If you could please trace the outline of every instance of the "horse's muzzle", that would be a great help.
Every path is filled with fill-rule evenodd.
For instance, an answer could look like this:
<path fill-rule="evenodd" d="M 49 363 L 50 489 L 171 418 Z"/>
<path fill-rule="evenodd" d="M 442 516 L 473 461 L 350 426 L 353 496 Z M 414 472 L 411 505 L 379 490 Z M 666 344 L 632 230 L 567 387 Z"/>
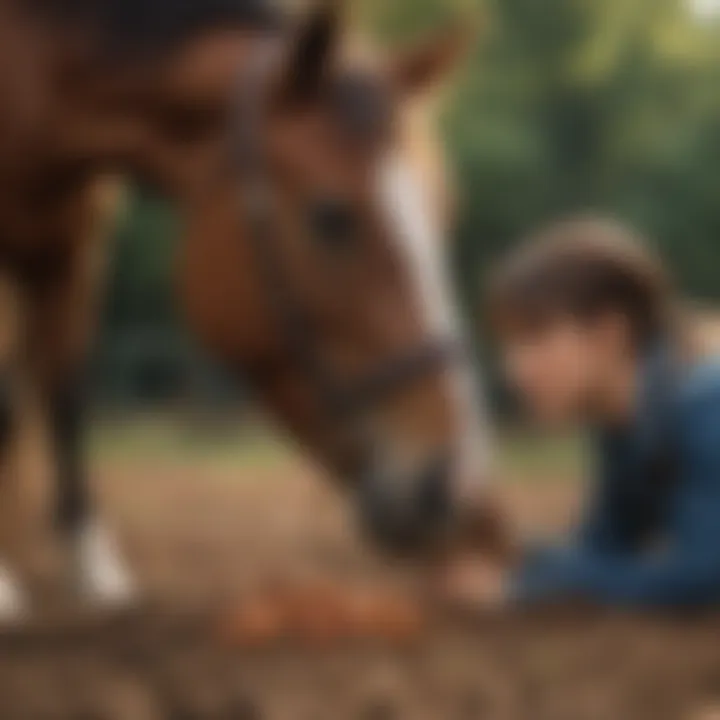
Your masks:
<path fill-rule="evenodd" d="M 453 464 L 449 456 L 442 456 L 430 462 L 411 477 L 395 477 L 370 472 L 361 483 L 359 491 L 359 508 L 362 525 L 370 538 L 384 550 L 396 554 L 417 554 L 433 551 L 442 547 L 452 528 L 455 513 L 452 485 L 452 474 Z"/>

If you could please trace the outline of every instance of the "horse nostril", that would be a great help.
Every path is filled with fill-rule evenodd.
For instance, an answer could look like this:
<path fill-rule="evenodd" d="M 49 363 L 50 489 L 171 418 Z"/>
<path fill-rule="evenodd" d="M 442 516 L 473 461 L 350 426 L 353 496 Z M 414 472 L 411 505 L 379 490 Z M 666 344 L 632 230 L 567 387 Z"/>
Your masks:
<path fill-rule="evenodd" d="M 431 547 L 443 538 L 450 522 L 452 510 L 452 496 L 450 479 L 451 463 L 450 458 L 442 457 L 431 462 L 413 478 L 395 478 L 372 476 L 362 484 L 360 496 L 360 508 L 364 526 L 374 539 L 387 549 L 396 552 L 411 552 Z"/>
<path fill-rule="evenodd" d="M 420 522 L 428 525 L 431 530 L 437 525 L 445 525 L 451 511 L 451 496 L 450 485 L 451 463 L 450 459 L 446 457 L 441 457 L 428 466 L 420 480 L 417 495 L 417 512 Z"/>

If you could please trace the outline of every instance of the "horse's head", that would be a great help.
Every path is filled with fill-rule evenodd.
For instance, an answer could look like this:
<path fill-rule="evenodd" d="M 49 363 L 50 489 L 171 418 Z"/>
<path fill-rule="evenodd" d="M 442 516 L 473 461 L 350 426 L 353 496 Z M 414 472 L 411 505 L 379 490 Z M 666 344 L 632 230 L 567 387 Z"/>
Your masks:
<path fill-rule="evenodd" d="M 191 322 L 219 356 L 250 375 L 262 399 L 282 423 L 335 474 L 351 482 L 360 499 L 363 516 L 377 537 L 389 545 L 414 547 L 444 536 L 462 493 L 480 481 L 486 469 L 486 431 L 478 415 L 470 365 L 463 348 L 463 337 L 444 267 L 449 214 L 442 164 L 418 128 L 414 108 L 458 58 L 458 37 L 447 35 L 399 58 L 381 60 L 348 52 L 335 13 L 322 9 L 309 20 L 291 50 L 279 60 L 254 61 L 252 52 L 237 75 L 233 117 L 222 158 L 212 179 L 199 184 L 188 204 L 188 234 L 182 273 L 183 292 Z"/>

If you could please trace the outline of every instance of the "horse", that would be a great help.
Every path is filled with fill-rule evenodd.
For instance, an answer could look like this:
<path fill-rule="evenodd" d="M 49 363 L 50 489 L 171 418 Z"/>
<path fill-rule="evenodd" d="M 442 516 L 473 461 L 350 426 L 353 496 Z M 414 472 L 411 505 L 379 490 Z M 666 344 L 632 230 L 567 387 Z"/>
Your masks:
<path fill-rule="evenodd" d="M 59 590 L 77 600 L 116 604 L 137 596 L 138 588 L 95 508 L 83 458 L 84 369 L 98 320 L 112 214 L 121 185 L 127 178 L 151 183 L 177 206 L 185 233 L 177 261 L 178 297 L 191 330 L 221 363 L 251 380 L 259 398 L 277 420 L 354 497 L 362 525 L 384 550 L 425 554 L 445 545 L 459 523 L 460 507 L 484 508 L 484 480 L 488 474 L 488 432 L 443 257 L 452 214 L 444 161 L 421 110 L 442 79 L 460 62 L 465 44 L 456 29 L 395 53 L 380 53 L 354 41 L 340 8 L 325 1 L 298 22 L 255 0 L 4 0 L 0 4 L 0 271 L 3 306 L 0 378 L 3 531 L 0 611 L 13 616 Z"/>

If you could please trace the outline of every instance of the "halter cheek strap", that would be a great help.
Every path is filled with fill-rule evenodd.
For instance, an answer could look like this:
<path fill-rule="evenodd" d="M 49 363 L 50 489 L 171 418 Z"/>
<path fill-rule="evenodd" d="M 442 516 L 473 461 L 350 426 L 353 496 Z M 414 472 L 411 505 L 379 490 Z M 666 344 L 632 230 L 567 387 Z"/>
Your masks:
<path fill-rule="evenodd" d="M 258 276 L 267 294 L 268 306 L 282 343 L 285 356 L 281 368 L 290 367 L 303 376 L 330 422 L 345 421 L 363 413 L 426 376 L 443 368 L 455 359 L 461 351 L 454 342 L 437 339 L 419 345 L 382 363 L 366 375 L 349 382 L 340 381 L 326 362 L 320 350 L 321 346 L 309 313 L 303 306 L 283 265 L 281 239 L 276 220 L 273 189 L 263 142 L 263 127 L 273 55 L 261 52 L 243 71 L 239 80 L 237 100 L 232 118 L 233 164 L 241 185 L 241 207 L 249 229 L 249 238 L 256 261 Z M 273 364 L 255 369 L 266 375 L 273 370 Z"/>

